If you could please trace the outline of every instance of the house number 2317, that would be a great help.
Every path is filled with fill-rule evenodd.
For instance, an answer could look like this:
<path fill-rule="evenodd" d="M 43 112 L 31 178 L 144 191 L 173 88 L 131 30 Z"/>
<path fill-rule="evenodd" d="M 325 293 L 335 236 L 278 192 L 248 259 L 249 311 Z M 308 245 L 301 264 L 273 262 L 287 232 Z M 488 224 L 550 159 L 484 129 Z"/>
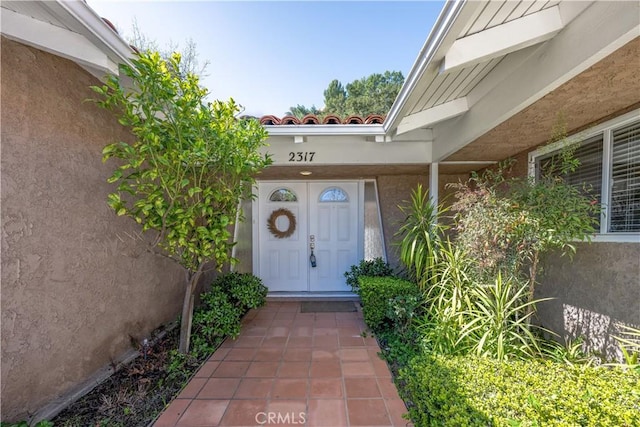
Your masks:
<path fill-rule="evenodd" d="M 312 162 L 315 154 L 315 152 L 290 152 L 289 155 L 289 162 Z"/>

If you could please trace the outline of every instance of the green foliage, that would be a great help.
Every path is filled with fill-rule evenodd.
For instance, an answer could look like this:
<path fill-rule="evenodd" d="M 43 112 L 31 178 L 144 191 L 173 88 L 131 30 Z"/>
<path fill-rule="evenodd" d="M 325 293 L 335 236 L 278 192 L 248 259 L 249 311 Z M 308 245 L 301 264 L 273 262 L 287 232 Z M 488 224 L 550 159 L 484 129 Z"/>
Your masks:
<path fill-rule="evenodd" d="M 416 321 L 421 337 L 421 343 L 426 349 L 442 354 L 458 354 L 461 350 L 460 334 L 467 320 L 465 314 L 472 304 L 469 298 L 469 290 L 476 285 L 472 261 L 459 246 L 452 244 L 450 240 L 436 239 L 437 258 L 432 267 L 431 276 L 432 274 L 431 286 L 425 291 L 425 314 Z"/>
<path fill-rule="evenodd" d="M 264 305 L 266 301 L 266 296 L 268 292 L 268 288 L 262 284 L 261 279 L 249 273 L 244 273 L 233 272 L 219 276 L 212 285 L 212 288 L 219 288 L 223 290 L 227 293 L 234 305 L 244 311 L 248 309 L 258 308 Z"/>
<path fill-rule="evenodd" d="M 410 276 L 415 279 L 422 289 L 427 289 L 437 283 L 435 269 L 438 262 L 439 239 L 446 227 L 436 222 L 439 215 L 438 209 L 431 201 L 428 190 L 424 190 L 419 184 L 412 192 L 410 201 L 398 207 L 405 217 L 396 235 L 400 239 L 400 260 L 408 268 Z M 444 208 L 439 213 L 444 213 Z"/>
<path fill-rule="evenodd" d="M 504 280 L 499 272 L 493 284 L 475 286 L 470 289 L 468 298 L 471 303 L 464 313 L 464 321 L 458 340 L 466 345 L 468 351 L 479 356 L 493 357 L 500 360 L 516 357 L 524 358 L 536 356 L 540 354 L 539 338 L 532 333 L 532 326 L 529 320 L 534 311 L 527 309 L 542 300 L 527 301 L 527 284 L 519 281 L 514 276 Z"/>
<path fill-rule="evenodd" d="M 554 158 L 556 163 L 548 168 L 536 179 L 507 177 L 513 161 L 509 160 L 499 164 L 496 170 L 487 169 L 483 174 L 473 174 L 469 181 L 452 185 L 456 190 L 456 201 L 452 207 L 456 212 L 457 243 L 472 257 L 477 260 L 478 273 L 485 277 L 495 277 L 498 271 L 506 271 L 512 275 L 521 275 L 527 277 L 529 284 L 528 298 L 532 301 L 540 257 L 552 250 L 558 250 L 563 254 L 572 255 L 575 251 L 574 240 L 588 241 L 594 232 L 600 207 L 586 188 L 579 188 L 566 182 L 563 175 L 575 169 L 579 163 L 572 155 L 572 149 L 568 148 Z"/>
<path fill-rule="evenodd" d="M 322 110 L 317 109 L 314 104 L 309 108 L 299 104 L 294 107 L 291 107 L 290 110 L 285 113 L 285 115 L 294 116 L 300 119 L 309 114 L 312 114 L 318 116 L 322 114 Z"/>
<path fill-rule="evenodd" d="M 388 315 L 394 299 L 398 297 L 420 296 L 420 292 L 415 284 L 398 278 L 390 277 L 370 277 L 362 276 L 359 278 L 360 290 L 360 296 L 363 306 L 363 314 L 365 322 L 369 328 L 375 332 L 385 329 L 388 325 L 389 321 Z"/>
<path fill-rule="evenodd" d="M 371 114 L 386 115 L 391 107 L 404 82 L 404 77 L 400 71 L 386 71 L 382 74 L 375 73 L 349 83 L 345 86 L 338 80 L 331 81 L 324 93 L 324 109 L 318 110 L 314 105 L 310 108 L 300 105 L 291 108 L 287 113 L 300 118 L 307 114 L 313 114 L 324 116 L 331 114 L 343 117 L 351 115 L 367 116 Z"/>
<path fill-rule="evenodd" d="M 400 371 L 399 381 L 405 385 L 401 390 L 403 397 L 414 404 L 409 407 L 410 416 L 417 427 L 428 426 L 631 426 L 640 425 L 640 375 L 636 371 L 587 366 L 574 366 L 539 360 L 519 360 L 501 361 L 475 356 L 455 356 L 423 355 L 413 359 L 409 366 Z"/>
<path fill-rule="evenodd" d="M 99 106 L 113 111 L 122 125 L 131 130 L 133 142 L 119 141 L 103 148 L 103 161 L 118 159 L 118 165 L 107 182 L 117 184 L 116 191 L 108 195 L 108 205 L 120 216 L 127 216 L 141 224 L 143 233 L 150 232 L 154 235 L 150 246 L 159 248 L 186 269 L 188 282 L 183 306 L 180 348 L 185 353 L 188 349 L 194 293 L 205 264 L 214 261 L 220 271 L 226 263 L 231 262 L 232 233 L 240 200 L 250 195 L 255 175 L 270 163 L 270 158 L 259 153 L 268 133 L 256 120 L 235 118 L 241 109 L 233 100 L 206 102 L 207 91 L 199 85 L 199 78 L 193 74 L 183 74 L 180 55 L 176 53 L 166 60 L 157 53 L 146 51 L 133 60 L 133 66 L 121 65 L 121 73 L 132 81 L 131 87 L 125 88 L 117 76 L 109 76 L 105 85 L 91 88 L 101 96 L 96 102 Z"/>
<path fill-rule="evenodd" d="M 389 301 L 387 312 L 387 318 L 390 322 L 395 333 L 399 335 L 407 335 L 411 331 L 415 319 L 420 313 L 423 303 L 422 297 L 416 294 L 411 294 L 407 295 L 401 295 L 391 298 Z"/>
<path fill-rule="evenodd" d="M 544 358 L 559 363 L 563 363 L 571 365 L 578 364 L 589 365 L 596 361 L 596 358 L 585 353 L 582 348 L 583 346 L 583 340 L 581 338 L 574 340 L 565 340 L 564 344 L 558 342 L 554 340 L 541 340 L 541 351 Z"/>
<path fill-rule="evenodd" d="M 620 329 L 623 331 L 625 336 L 622 337 L 618 336 L 613 337 L 618 341 L 624 360 L 624 364 L 617 364 L 622 367 L 633 369 L 640 374 L 640 329 L 626 325 L 619 325 Z"/>
<path fill-rule="evenodd" d="M 350 270 L 344 273 L 347 285 L 351 286 L 351 287 L 354 292 L 358 292 L 359 286 L 358 279 L 360 276 L 377 277 L 389 276 L 393 275 L 393 271 L 389 265 L 383 259 L 378 257 L 372 260 L 363 260 L 357 265 L 350 266 Z"/>
<path fill-rule="evenodd" d="M 226 337 L 230 337 L 234 339 L 238 336 L 240 331 L 241 317 L 244 312 L 244 310 L 234 304 L 228 294 L 222 288 L 214 287 L 209 291 L 201 294 L 202 305 L 198 309 L 194 315 L 193 320 L 193 340 L 192 353 L 197 355 L 203 353 L 210 353 L 215 350 L 220 340 Z"/>
<path fill-rule="evenodd" d="M 26 421 L 21 421 L 19 422 L 12 423 L 6 422 L 2 422 L 0 423 L 0 427 L 29 427 L 29 423 Z M 52 422 L 45 420 L 43 420 L 33 425 L 33 427 L 53 427 L 54 424 Z"/>
<path fill-rule="evenodd" d="M 117 77 L 111 76 L 104 86 L 92 88 L 104 98 L 96 103 L 115 112 L 121 124 L 131 129 L 135 139 L 133 143 L 119 142 L 105 146 L 102 160 L 119 159 L 120 163 L 108 181 L 117 184 L 117 191 L 108 195 L 109 204 L 117 214 L 129 216 L 142 225 L 143 231 L 157 231 L 156 243 L 188 270 L 195 271 L 204 262 L 215 260 L 220 269 L 229 259 L 231 240 L 230 226 L 234 225 L 239 200 L 248 195 L 256 173 L 269 164 L 269 159 L 257 153 L 268 134 L 256 120 L 236 119 L 239 108 L 234 101 L 206 103 L 207 91 L 199 86 L 199 78 L 192 74 L 180 78 L 180 55 L 175 54 L 167 62 L 156 53 L 143 53 L 133 61 L 134 67 L 122 65 L 122 73 L 133 80 L 133 89 L 125 89 Z"/>

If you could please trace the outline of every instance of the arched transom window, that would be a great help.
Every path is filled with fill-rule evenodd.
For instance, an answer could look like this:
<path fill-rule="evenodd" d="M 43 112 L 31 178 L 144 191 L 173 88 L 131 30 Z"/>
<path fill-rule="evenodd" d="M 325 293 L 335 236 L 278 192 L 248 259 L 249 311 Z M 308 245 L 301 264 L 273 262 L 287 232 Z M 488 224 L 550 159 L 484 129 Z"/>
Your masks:
<path fill-rule="evenodd" d="M 273 191 L 268 199 L 272 202 L 297 202 L 298 200 L 297 195 L 292 191 L 286 188 L 280 188 Z"/>
<path fill-rule="evenodd" d="M 338 187 L 331 187 L 326 189 L 321 193 L 319 198 L 319 202 L 348 202 L 349 200 L 347 193 L 342 189 Z"/>

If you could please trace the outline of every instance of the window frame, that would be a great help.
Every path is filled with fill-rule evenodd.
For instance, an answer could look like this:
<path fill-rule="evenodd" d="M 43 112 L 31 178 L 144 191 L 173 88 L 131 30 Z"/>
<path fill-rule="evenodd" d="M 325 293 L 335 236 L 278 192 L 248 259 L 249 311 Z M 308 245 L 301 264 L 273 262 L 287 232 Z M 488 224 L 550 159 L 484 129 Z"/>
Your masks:
<path fill-rule="evenodd" d="M 547 155 L 568 146 L 581 143 L 586 140 L 602 134 L 603 140 L 602 176 L 600 197 L 603 207 L 600 219 L 600 230 L 592 236 L 592 241 L 601 242 L 640 243 L 640 232 L 609 232 L 610 215 L 609 215 L 612 166 L 613 131 L 617 129 L 640 120 L 640 108 L 607 121 L 581 132 L 572 135 L 558 142 L 538 148 L 528 154 L 528 176 L 534 180 L 536 176 L 536 164 L 539 157 Z"/>

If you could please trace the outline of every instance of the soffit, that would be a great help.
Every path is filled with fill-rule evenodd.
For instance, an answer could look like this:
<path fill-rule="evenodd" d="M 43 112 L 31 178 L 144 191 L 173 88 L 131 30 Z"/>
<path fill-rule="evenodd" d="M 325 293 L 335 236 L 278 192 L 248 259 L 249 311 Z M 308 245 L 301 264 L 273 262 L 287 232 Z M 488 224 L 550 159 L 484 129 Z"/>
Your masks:
<path fill-rule="evenodd" d="M 411 115 L 466 96 L 508 55 L 501 55 L 479 63 L 453 70 L 449 72 L 440 72 L 440 66 L 453 42 L 464 38 L 536 13 L 556 6 L 561 2 L 544 0 L 526 1 L 510 1 L 470 2 L 464 8 L 475 8 L 466 19 L 454 26 L 451 31 L 455 34 L 455 39 L 443 44 L 435 56 L 431 64 L 410 96 L 403 110 L 405 115 Z"/>
<path fill-rule="evenodd" d="M 534 148 L 549 141 L 552 136 L 553 129 L 559 124 L 563 125 L 569 135 L 640 106 L 640 37 L 638 37 L 526 108 L 508 119 L 445 159 L 447 161 L 464 161 L 500 160 Z"/>

